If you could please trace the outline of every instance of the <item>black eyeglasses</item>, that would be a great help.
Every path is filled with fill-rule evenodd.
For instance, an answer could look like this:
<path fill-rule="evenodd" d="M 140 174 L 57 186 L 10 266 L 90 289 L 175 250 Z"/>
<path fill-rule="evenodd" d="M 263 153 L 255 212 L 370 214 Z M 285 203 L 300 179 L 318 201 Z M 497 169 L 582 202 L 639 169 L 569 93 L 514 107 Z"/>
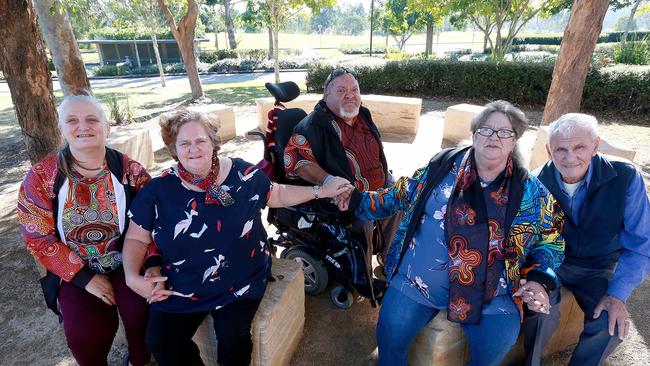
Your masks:
<path fill-rule="evenodd" d="M 497 136 L 497 137 L 503 139 L 507 139 L 516 136 L 516 134 L 513 130 L 503 129 L 495 130 L 489 127 L 481 127 L 476 130 L 477 134 L 487 137 L 491 137 L 495 132 Z"/>
<path fill-rule="evenodd" d="M 326 90 L 331 82 L 336 78 L 345 74 L 349 74 L 353 76 L 356 80 L 358 78 L 357 77 L 356 73 L 352 70 L 345 68 L 337 68 L 333 70 L 332 71 L 326 79 L 324 83 L 323 90 Z"/>

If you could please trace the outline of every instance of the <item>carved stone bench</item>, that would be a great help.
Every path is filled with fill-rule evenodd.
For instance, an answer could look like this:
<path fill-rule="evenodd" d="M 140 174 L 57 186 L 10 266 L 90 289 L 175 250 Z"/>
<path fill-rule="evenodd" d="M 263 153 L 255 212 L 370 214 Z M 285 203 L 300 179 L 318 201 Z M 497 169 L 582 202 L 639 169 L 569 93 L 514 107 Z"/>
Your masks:
<path fill-rule="evenodd" d="M 147 169 L 152 169 L 154 161 L 151 134 L 149 130 L 146 126 L 137 123 L 128 125 L 116 126 L 112 126 L 107 141 L 107 145 L 127 155 L 132 159 L 138 162 Z"/>
<path fill-rule="evenodd" d="M 276 281 L 269 283 L 252 325 L 253 352 L 251 365 L 258 366 L 279 366 L 288 365 L 301 339 L 305 320 L 305 308 L 304 277 L 301 265 L 294 261 L 273 258 L 272 273 Z M 199 347 L 203 361 L 208 365 L 217 365 L 217 345 L 211 316 L 208 316 L 198 329 L 193 339 Z"/>
<path fill-rule="evenodd" d="M 459 366 L 465 365 L 469 359 L 469 353 L 466 340 L 460 326 L 447 320 L 446 312 L 442 311 L 421 331 L 412 344 L 409 351 L 409 366 L 431 366 L 436 365 Z M 583 327 L 583 319 L 584 315 L 577 304 L 573 295 L 568 290 L 563 289 L 561 295 L 562 300 L 558 306 L 561 314 L 560 325 L 558 329 L 551 338 L 544 352 L 545 356 L 568 349 L 576 344 Z M 502 364 L 507 365 L 515 364 L 523 360 L 524 356 L 523 343 L 523 338 L 520 334 L 517 344 L 505 358 Z"/>
<path fill-rule="evenodd" d="M 363 106 L 369 109 L 372 115 L 373 120 L 382 134 L 392 134 L 414 138 L 418 130 L 422 101 L 420 98 L 413 98 L 368 94 L 361 97 Z M 307 94 L 299 96 L 296 100 L 284 104 L 289 108 L 300 108 L 309 113 L 311 112 L 318 101 L 322 99 L 322 94 Z M 256 102 L 258 118 L 258 128 L 262 131 L 266 131 L 267 121 L 267 113 L 273 106 L 274 98 L 258 98 Z"/>
<path fill-rule="evenodd" d="M 472 135 L 470 131 L 470 123 L 473 118 L 481 112 L 485 108 L 482 106 L 467 104 L 459 104 L 448 107 L 445 114 L 444 122 L 443 139 L 455 143 L 465 140 L 471 139 Z"/>

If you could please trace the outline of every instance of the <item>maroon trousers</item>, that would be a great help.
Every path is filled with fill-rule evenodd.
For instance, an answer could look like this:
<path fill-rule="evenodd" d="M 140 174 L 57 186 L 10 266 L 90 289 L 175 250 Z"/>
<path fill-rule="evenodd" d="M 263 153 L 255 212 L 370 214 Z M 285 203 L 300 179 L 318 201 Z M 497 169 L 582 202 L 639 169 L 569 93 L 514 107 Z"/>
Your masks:
<path fill-rule="evenodd" d="M 107 365 L 107 357 L 119 325 L 118 312 L 123 322 L 128 343 L 129 361 L 133 366 L 143 366 L 149 362 L 150 354 L 145 345 L 145 333 L 147 324 L 148 312 L 146 301 L 126 286 L 124 271 L 120 268 L 108 274 L 114 291 L 117 306 L 110 306 L 85 290 L 71 283 L 63 281 L 59 291 L 59 302 L 63 319 L 64 330 L 68 345 L 75 359 L 80 366 L 98 366 Z"/>

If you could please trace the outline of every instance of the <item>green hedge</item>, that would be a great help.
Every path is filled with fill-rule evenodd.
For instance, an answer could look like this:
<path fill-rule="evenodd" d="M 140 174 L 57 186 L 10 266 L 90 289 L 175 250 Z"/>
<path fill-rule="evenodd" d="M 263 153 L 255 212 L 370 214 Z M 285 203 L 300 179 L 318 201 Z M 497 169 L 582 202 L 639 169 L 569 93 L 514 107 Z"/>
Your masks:
<path fill-rule="evenodd" d="M 369 47 L 363 46 L 359 46 L 343 45 L 339 50 L 341 53 L 350 55 L 365 54 L 369 54 Z M 382 46 L 376 46 L 372 49 L 373 54 L 385 54 L 387 51 L 386 47 Z M 387 52 L 397 52 L 400 51 L 396 48 L 389 48 Z"/>
<path fill-rule="evenodd" d="M 93 31 L 89 34 L 89 38 L 94 39 L 117 40 L 131 40 L 135 39 L 142 40 L 147 40 L 151 39 L 150 33 L 144 30 L 129 30 L 114 28 L 104 28 Z M 159 39 L 172 39 L 174 38 L 170 30 L 157 32 L 156 37 Z"/>
<path fill-rule="evenodd" d="M 562 36 L 522 36 L 513 38 L 513 45 L 533 44 L 540 45 L 560 45 L 562 40 Z M 600 35 L 596 43 L 602 43 L 619 42 L 622 38 L 623 32 L 611 32 L 611 33 Z M 628 33 L 627 40 L 637 40 L 649 35 L 650 35 L 650 31 L 637 31 Z"/>
<path fill-rule="evenodd" d="M 365 93 L 375 93 L 395 95 L 417 95 L 425 97 L 445 97 L 503 99 L 518 104 L 544 105 L 550 86 L 554 65 L 550 63 L 535 63 L 509 62 L 498 64 L 490 62 L 458 62 L 446 60 L 416 61 L 403 61 L 389 62 L 382 66 L 369 67 L 365 66 L 355 68 L 358 75 L 361 90 Z M 642 69 L 626 68 L 617 70 L 593 69 L 588 75 L 583 97 L 582 106 L 587 109 L 596 110 L 615 110 L 621 113 L 650 114 L 650 68 Z M 317 64 L 309 69 L 306 80 L 307 89 L 311 91 L 322 91 L 322 85 L 332 69 L 332 65 Z"/>

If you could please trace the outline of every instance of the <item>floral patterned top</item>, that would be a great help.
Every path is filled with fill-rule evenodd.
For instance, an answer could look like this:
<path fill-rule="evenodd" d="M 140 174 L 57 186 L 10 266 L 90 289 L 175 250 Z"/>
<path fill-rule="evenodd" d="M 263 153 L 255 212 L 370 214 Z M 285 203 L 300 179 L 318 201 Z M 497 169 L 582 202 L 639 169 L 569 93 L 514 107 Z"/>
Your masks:
<path fill-rule="evenodd" d="M 426 306 L 438 309 L 447 309 L 449 298 L 449 274 L 452 260 L 450 256 L 448 246 L 445 242 L 445 228 L 444 221 L 447 204 L 453 188 L 458 168 L 463 156 L 459 155 L 450 171 L 444 176 L 431 193 L 428 199 L 418 227 L 404 254 L 400 264 L 391 283 L 391 287 L 395 288 L 410 299 Z M 489 294 L 488 302 L 492 306 L 484 306 L 482 314 L 518 313 L 515 305 L 508 295 L 506 284 L 504 267 L 502 258 L 495 268 L 501 275 L 498 281 L 499 286 Z M 503 246 L 503 237 L 499 242 Z"/>
<path fill-rule="evenodd" d="M 519 309 L 520 314 L 523 318 L 523 302 L 521 297 L 514 297 L 514 293 L 519 289 L 521 277 L 531 279 L 534 275 L 536 281 L 540 275 L 557 282 L 555 271 L 564 260 L 564 240 L 561 234 L 563 215 L 559 205 L 537 178 L 527 173 L 523 181 L 523 195 L 505 241 L 506 253 L 512 253 L 505 259 L 506 289 Z M 389 284 L 394 279 L 408 246 L 410 241 L 407 237 L 411 221 L 421 219 L 413 217 L 415 209 L 421 200 L 427 200 L 428 196 L 422 194 L 426 183 L 436 175 L 437 171 L 431 171 L 431 164 L 416 171 L 412 177 L 402 177 L 393 186 L 373 192 L 364 192 L 356 210 L 356 216 L 362 221 L 382 219 L 401 211 L 405 212 L 393 240 L 386 261 L 385 270 Z M 433 163 L 450 150 L 445 150 L 432 158 Z"/>
<path fill-rule="evenodd" d="M 230 194 L 234 203 L 221 205 L 205 203 L 206 193 L 190 190 L 179 177 L 175 167 L 164 171 L 160 177 L 155 178 L 138 195 L 131 206 L 129 215 L 134 223 L 151 232 L 155 244 L 162 258 L 162 275 L 167 277 L 167 287 L 175 293 L 167 299 L 153 304 L 151 310 L 183 313 L 207 311 L 217 309 L 239 298 L 257 299 L 263 296 L 271 264 L 266 232 L 261 221 L 261 211 L 266 205 L 270 194 L 271 182 L 263 172 L 241 159 L 232 159 L 232 168 L 219 188 Z"/>

